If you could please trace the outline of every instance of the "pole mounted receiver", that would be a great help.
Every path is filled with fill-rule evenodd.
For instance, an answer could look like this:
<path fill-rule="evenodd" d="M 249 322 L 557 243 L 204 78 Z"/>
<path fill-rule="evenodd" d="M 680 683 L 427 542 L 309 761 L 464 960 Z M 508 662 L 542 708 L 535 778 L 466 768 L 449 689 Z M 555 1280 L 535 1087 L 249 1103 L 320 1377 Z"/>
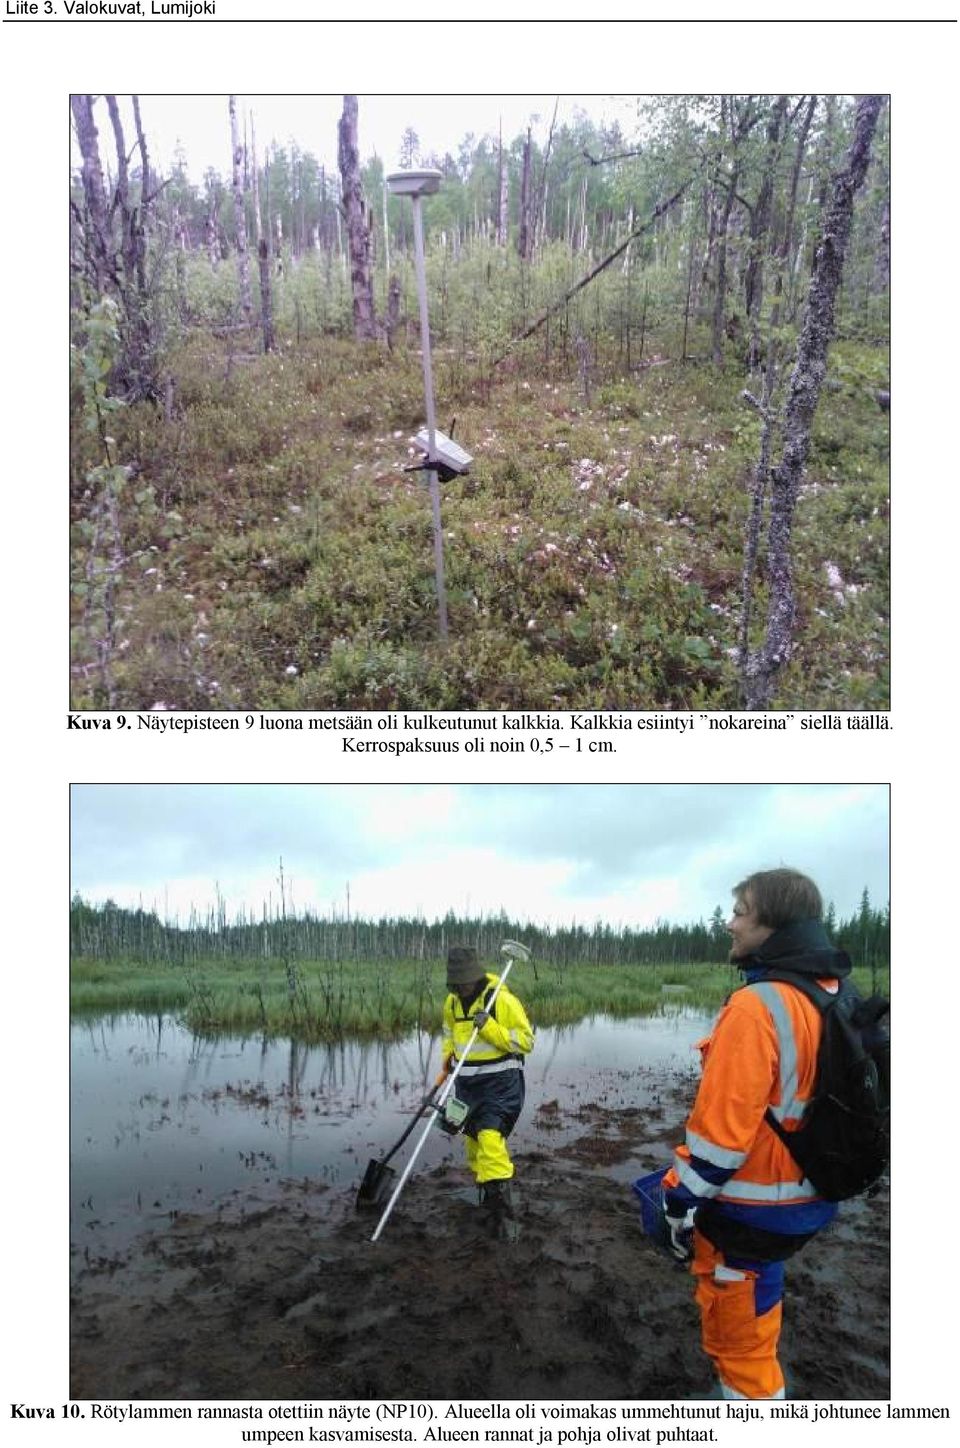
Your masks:
<path fill-rule="evenodd" d="M 507 956 L 511 961 L 528 961 L 531 956 L 531 952 L 528 947 L 519 942 L 511 940 L 505 940 L 500 947 L 501 954 Z"/>
<path fill-rule="evenodd" d="M 442 172 L 434 167 L 401 171 L 386 176 L 387 187 L 392 194 L 418 197 L 438 192 L 442 178 Z"/>

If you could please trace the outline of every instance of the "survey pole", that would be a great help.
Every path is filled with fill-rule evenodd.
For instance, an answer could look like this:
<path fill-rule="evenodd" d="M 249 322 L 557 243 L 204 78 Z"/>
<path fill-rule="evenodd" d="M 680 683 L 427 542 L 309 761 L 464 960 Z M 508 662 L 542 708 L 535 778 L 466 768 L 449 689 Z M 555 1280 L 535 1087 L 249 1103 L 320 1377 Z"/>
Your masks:
<path fill-rule="evenodd" d="M 428 463 L 436 461 L 436 427 L 427 298 L 422 213 L 422 196 L 415 193 L 412 197 L 416 265 L 419 302 L 421 342 L 429 446 Z M 428 480 L 433 520 L 435 569 L 438 600 L 440 637 L 445 641 L 448 637 L 448 623 L 443 551 L 443 541 L 438 471 L 434 468 L 428 468 Z"/>

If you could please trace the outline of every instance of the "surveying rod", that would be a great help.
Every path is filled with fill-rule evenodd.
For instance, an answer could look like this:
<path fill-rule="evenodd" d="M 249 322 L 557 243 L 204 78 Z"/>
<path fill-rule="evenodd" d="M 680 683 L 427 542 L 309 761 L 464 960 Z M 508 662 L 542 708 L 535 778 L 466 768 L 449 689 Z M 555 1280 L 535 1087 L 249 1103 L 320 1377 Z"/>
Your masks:
<path fill-rule="evenodd" d="M 422 214 L 422 196 L 413 194 L 412 201 L 420 318 L 421 342 L 425 391 L 429 450 L 428 462 L 433 463 L 436 459 L 436 432 L 427 299 Z M 448 622 L 444 572 L 443 543 L 438 472 L 432 466 L 428 472 L 429 486 L 433 519 L 435 568 L 439 610 L 440 637 L 446 641 L 448 635 Z"/>

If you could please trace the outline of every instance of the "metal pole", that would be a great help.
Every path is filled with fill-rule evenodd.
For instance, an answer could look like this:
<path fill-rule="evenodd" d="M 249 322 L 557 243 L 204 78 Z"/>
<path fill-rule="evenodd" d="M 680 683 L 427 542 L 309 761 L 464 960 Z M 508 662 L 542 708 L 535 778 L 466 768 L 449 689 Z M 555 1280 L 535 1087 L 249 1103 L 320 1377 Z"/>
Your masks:
<path fill-rule="evenodd" d="M 412 198 L 415 247 L 420 317 L 421 343 L 426 403 L 429 452 L 428 462 L 436 459 L 436 429 L 427 301 L 424 246 L 421 205 L 422 198 L 415 194 Z M 443 555 L 443 544 L 438 473 L 432 468 L 428 475 L 433 521 L 435 569 L 439 611 L 440 636 L 445 641 L 448 637 L 448 624 Z"/>

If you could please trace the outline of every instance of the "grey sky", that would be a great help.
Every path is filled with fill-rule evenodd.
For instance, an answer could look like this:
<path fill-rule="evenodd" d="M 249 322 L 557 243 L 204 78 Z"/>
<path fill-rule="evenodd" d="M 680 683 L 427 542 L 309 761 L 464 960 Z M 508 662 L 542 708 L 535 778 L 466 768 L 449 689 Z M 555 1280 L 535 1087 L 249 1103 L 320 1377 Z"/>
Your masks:
<path fill-rule="evenodd" d="M 811 874 L 842 915 L 854 910 L 865 885 L 878 905 L 888 899 L 888 797 L 885 785 L 81 785 L 72 790 L 72 887 L 90 900 L 149 905 L 184 918 L 192 905 L 205 911 L 219 887 L 229 912 L 277 901 L 280 859 L 297 908 L 344 911 L 348 883 L 352 913 L 370 916 L 500 911 L 537 923 L 604 920 L 611 924 L 646 925 L 660 917 L 676 921 L 707 917 L 718 903 L 727 911 L 730 887 L 751 870 L 790 864 Z"/>
<path fill-rule="evenodd" d="M 409 95 L 359 96 L 359 145 L 363 161 L 376 152 L 390 169 L 398 166 L 400 139 L 408 126 L 418 134 L 423 154 L 456 152 L 466 133 L 497 135 L 501 120 L 506 143 L 532 123 L 535 137 L 544 144 L 557 99 L 556 95 Z M 191 180 L 198 184 L 209 166 L 227 178 L 231 162 L 227 95 L 142 95 L 140 107 L 151 163 L 163 173 L 170 171 L 178 141 L 182 143 Z M 337 123 L 342 112 L 343 94 L 238 96 L 240 112 L 253 113 L 259 161 L 272 141 L 287 149 L 293 140 L 334 172 L 337 166 Z M 626 133 L 632 129 L 636 113 L 637 97 L 561 96 L 557 116 L 558 126 L 572 119 L 578 107 L 597 120 L 618 120 Z M 112 161 L 112 136 L 104 105 L 96 108 L 100 115 L 101 151 L 105 161 Z M 126 135 L 135 136 L 132 110 L 128 97 L 119 97 Z"/>

